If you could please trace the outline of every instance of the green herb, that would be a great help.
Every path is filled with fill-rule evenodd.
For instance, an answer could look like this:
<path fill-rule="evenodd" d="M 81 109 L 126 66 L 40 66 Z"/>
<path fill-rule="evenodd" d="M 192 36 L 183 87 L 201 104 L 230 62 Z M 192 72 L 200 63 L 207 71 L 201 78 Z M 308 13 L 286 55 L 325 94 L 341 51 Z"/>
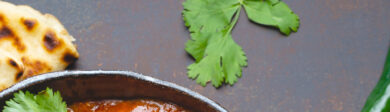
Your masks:
<path fill-rule="evenodd" d="M 24 93 L 25 92 L 19 91 L 20 92 L 14 94 L 14 98 L 8 101 L 6 101 L 6 105 L 4 108 L 3 112 L 67 112 L 67 107 L 66 103 L 62 101 L 62 97 L 58 91 L 54 93 L 52 89 L 48 88 L 45 90 L 40 92 L 36 95 L 33 94 L 29 92 L 28 91 Z"/>
<path fill-rule="evenodd" d="M 362 110 L 362 112 L 390 112 L 390 49 L 389 49 L 386 60 L 383 70 L 382 75 L 379 80 L 379 81 L 376 86 L 371 93 L 367 99 L 365 104 Z"/>
<path fill-rule="evenodd" d="M 238 20 L 242 6 L 244 7 L 250 20 L 260 24 L 277 27 L 284 34 L 289 35 L 291 31 L 296 32 L 299 26 L 299 17 L 291 11 L 289 7 L 284 2 L 277 0 L 186 0 L 183 4 L 184 9 L 183 14 L 185 23 L 191 33 L 191 39 L 186 44 L 186 51 L 194 57 L 196 61 L 188 67 L 188 76 L 193 79 L 197 79 L 195 80 L 204 87 L 210 80 L 212 82 L 213 86 L 218 87 L 224 82 L 233 85 L 242 74 L 242 67 L 247 66 L 247 59 L 241 47 L 232 39 L 231 32 Z"/>

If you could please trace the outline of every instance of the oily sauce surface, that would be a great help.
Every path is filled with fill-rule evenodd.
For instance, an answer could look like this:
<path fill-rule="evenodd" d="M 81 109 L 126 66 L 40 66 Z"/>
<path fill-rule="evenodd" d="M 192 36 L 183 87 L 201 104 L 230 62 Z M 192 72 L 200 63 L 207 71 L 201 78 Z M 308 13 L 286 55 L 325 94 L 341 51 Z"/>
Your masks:
<path fill-rule="evenodd" d="M 92 101 L 75 103 L 68 108 L 68 112 L 187 112 L 189 111 L 183 109 L 183 108 L 178 106 L 174 104 L 159 101 L 151 100 L 139 99 L 141 100 L 112 100 L 96 101 Z"/>

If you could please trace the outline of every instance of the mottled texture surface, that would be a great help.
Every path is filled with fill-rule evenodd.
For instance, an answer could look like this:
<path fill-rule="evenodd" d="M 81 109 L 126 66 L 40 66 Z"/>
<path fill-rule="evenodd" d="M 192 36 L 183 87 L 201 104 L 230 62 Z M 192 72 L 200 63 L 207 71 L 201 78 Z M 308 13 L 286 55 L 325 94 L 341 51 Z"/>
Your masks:
<path fill-rule="evenodd" d="M 274 29 L 260 26 L 249 21 L 243 11 L 232 36 L 243 48 L 247 54 L 249 67 L 243 69 L 243 77 L 233 86 L 226 86 L 216 89 L 209 84 L 207 87 L 201 87 L 186 76 L 186 66 L 193 63 L 193 59 L 186 54 L 184 45 L 190 36 L 182 21 L 181 13 L 183 0 L 81 0 L 8 0 L 18 4 L 27 4 L 45 13 L 51 13 L 57 17 L 77 40 L 78 49 L 81 57 L 71 69 L 80 70 L 130 70 L 178 84 L 198 92 L 216 101 L 229 110 L 235 112 L 356 112 L 360 110 L 371 90 L 375 85 L 380 75 L 389 43 L 390 35 L 390 0 L 285 0 L 292 10 L 301 17 L 301 26 L 298 33 L 294 33 L 287 38 Z"/>

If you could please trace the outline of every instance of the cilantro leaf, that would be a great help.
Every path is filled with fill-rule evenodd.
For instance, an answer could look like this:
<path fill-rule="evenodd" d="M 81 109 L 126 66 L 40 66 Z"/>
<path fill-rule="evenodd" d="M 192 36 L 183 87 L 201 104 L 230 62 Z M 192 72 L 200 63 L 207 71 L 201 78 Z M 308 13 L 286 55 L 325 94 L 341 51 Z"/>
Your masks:
<path fill-rule="evenodd" d="M 192 33 L 191 36 L 193 39 L 194 40 L 190 40 L 186 43 L 186 47 L 185 50 L 195 58 L 196 62 L 202 61 L 201 60 L 203 57 L 205 53 L 205 50 L 208 45 L 208 39 L 210 38 L 206 38 L 209 36 L 203 36 L 202 33 Z"/>
<path fill-rule="evenodd" d="M 184 19 L 185 23 L 189 28 L 190 32 L 206 31 L 214 32 L 223 29 L 230 24 L 231 19 L 236 11 L 240 5 L 239 1 L 237 0 L 186 0 L 183 4 L 184 9 L 183 14 Z"/>
<path fill-rule="evenodd" d="M 239 45 L 234 42 L 230 33 L 232 29 L 238 20 L 238 16 L 237 16 L 235 16 L 233 21 L 227 25 L 225 29 L 217 32 L 209 32 L 205 31 L 195 32 L 191 34 L 192 40 L 189 40 L 186 45 L 186 51 L 194 57 L 197 62 L 189 66 L 188 76 L 193 79 L 196 79 L 199 84 L 205 86 L 208 81 L 211 81 L 213 86 L 218 87 L 224 82 L 228 83 L 232 85 L 236 82 L 238 77 L 241 77 L 242 69 L 240 68 L 247 65 L 247 59 L 242 49 Z M 241 7 L 235 12 L 236 15 L 240 15 L 239 14 Z"/>
<path fill-rule="evenodd" d="M 66 103 L 62 101 L 62 97 L 58 91 L 54 93 L 51 89 L 47 88 L 47 89 L 41 92 L 36 95 L 32 94 L 28 91 L 24 93 L 20 90 L 19 92 L 14 94 L 14 98 L 8 101 L 6 101 L 6 105 L 4 108 L 3 112 L 67 112 L 67 107 Z"/>
<path fill-rule="evenodd" d="M 279 28 L 282 33 L 289 35 L 291 31 L 297 31 L 299 24 L 299 18 L 290 10 L 286 4 L 278 0 L 186 0 L 183 4 L 184 9 L 183 12 L 183 17 L 186 25 L 191 33 L 191 39 L 186 44 L 185 50 L 196 60 L 196 62 L 188 66 L 188 76 L 193 79 L 196 79 L 197 83 L 205 86 L 210 80 L 213 86 L 218 87 L 224 82 L 233 85 L 242 74 L 242 67 L 247 66 L 247 58 L 241 47 L 232 39 L 231 32 L 238 20 L 242 6 L 243 5 L 246 10 L 249 19 L 258 23 L 261 24 L 274 26 Z"/>
<path fill-rule="evenodd" d="M 247 14 L 250 20 L 251 20 L 257 23 L 267 25 L 278 27 L 283 34 L 289 35 L 291 31 L 292 31 L 296 32 L 300 24 L 298 16 L 292 12 L 288 5 L 281 1 L 277 0 L 245 0 L 243 5 L 244 5 Z"/>
<path fill-rule="evenodd" d="M 193 34 L 193 40 L 188 40 L 187 46 L 195 46 L 200 44 L 207 45 L 199 48 L 204 50 L 204 56 L 202 60 L 200 60 L 196 63 L 192 64 L 188 67 L 189 71 L 189 77 L 194 79 L 197 78 L 197 82 L 204 86 L 205 86 L 207 82 L 211 80 L 214 87 L 219 87 L 226 78 L 225 83 L 233 84 L 237 81 L 237 77 L 241 77 L 241 66 L 247 66 L 246 58 L 245 54 L 240 46 L 236 44 L 229 33 L 225 33 L 226 31 L 219 33 L 197 33 Z M 185 49 L 189 52 L 193 52 L 193 49 Z"/>

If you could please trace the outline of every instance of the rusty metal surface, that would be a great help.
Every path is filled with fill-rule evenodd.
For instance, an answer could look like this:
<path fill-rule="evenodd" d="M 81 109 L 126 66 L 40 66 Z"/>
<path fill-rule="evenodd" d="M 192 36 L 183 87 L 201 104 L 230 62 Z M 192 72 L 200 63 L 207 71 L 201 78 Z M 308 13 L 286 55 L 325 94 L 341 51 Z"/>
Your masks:
<path fill-rule="evenodd" d="M 184 51 L 184 44 L 189 38 L 189 33 L 184 26 L 181 16 L 182 4 L 183 0 L 49 0 L 8 0 L 17 4 L 27 4 L 43 12 L 55 15 L 76 39 L 81 57 L 71 69 L 80 70 L 129 70 L 168 81 L 173 82 L 198 92 L 218 102 L 232 112 L 358 112 L 362 107 L 366 98 L 376 83 L 380 75 L 389 43 L 390 35 L 390 0 L 284 0 L 301 18 L 301 26 L 298 33 L 294 33 L 288 38 L 282 35 L 275 29 L 257 25 L 250 22 L 244 13 L 240 18 L 238 24 L 233 32 L 233 36 L 247 54 L 249 66 L 243 70 L 243 77 L 233 86 L 226 86 L 216 89 L 209 85 L 205 87 L 200 86 L 186 76 L 186 66 L 194 62 Z"/>

